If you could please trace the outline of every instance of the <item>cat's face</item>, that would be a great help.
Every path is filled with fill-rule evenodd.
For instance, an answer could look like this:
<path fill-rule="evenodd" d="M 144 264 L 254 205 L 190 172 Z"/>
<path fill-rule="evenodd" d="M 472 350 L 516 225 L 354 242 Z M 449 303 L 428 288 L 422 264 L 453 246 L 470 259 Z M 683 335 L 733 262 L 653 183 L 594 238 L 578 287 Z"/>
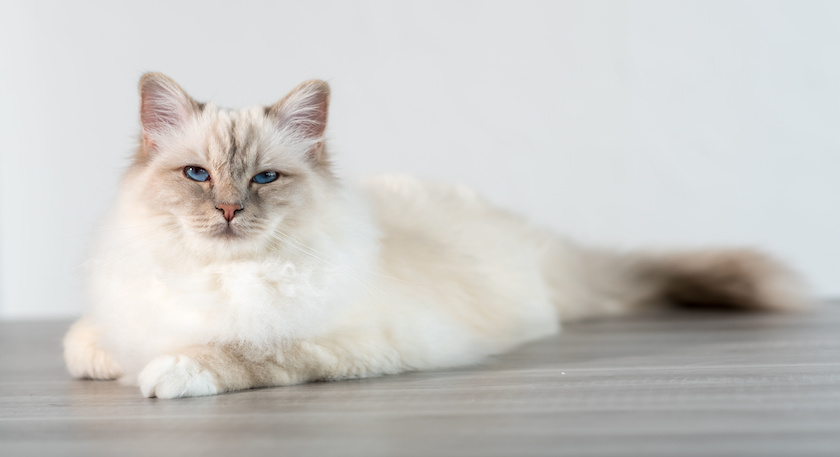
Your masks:
<path fill-rule="evenodd" d="M 141 119 L 143 127 L 142 145 L 128 178 L 136 189 L 136 197 L 160 227 L 196 249 L 217 249 L 231 252 L 265 248 L 281 243 L 321 205 L 335 185 L 325 155 L 323 135 L 327 114 L 329 91 L 325 83 L 318 81 L 305 82 L 273 107 L 257 107 L 239 110 L 225 110 L 193 101 L 176 83 L 161 74 L 147 74 L 141 81 Z"/>

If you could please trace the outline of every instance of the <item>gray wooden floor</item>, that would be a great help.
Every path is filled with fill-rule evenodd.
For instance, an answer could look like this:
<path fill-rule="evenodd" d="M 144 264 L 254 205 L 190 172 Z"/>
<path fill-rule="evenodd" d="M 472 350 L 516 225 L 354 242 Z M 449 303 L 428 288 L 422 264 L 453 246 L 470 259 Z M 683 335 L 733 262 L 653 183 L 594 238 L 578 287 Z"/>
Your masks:
<path fill-rule="evenodd" d="M 562 335 L 532 344 L 476 367 L 362 380 L 257 390 L 211 397 L 165 401 L 141 398 L 138 390 L 111 382 L 73 381 L 63 372 L 59 341 L 69 322 L 0 323 L 0 456 L 84 455 L 289 455 L 428 456 L 630 455 L 647 456 L 742 455 L 767 456 L 840 455 L 840 303 L 807 315 L 764 315 L 694 312 L 567 325 Z"/>

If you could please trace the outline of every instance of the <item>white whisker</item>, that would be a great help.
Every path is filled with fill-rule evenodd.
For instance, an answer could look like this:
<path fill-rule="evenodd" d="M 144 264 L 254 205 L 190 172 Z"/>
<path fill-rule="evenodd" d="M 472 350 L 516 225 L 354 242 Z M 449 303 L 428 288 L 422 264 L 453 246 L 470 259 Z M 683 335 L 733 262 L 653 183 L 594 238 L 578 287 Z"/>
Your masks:
<path fill-rule="evenodd" d="M 274 234 L 280 241 L 284 241 L 290 246 L 336 269 L 338 273 L 347 276 L 361 286 L 370 293 L 375 293 L 385 297 L 386 293 L 374 285 L 360 278 L 347 270 L 345 265 L 340 265 L 317 254 L 324 254 L 307 245 L 301 241 L 296 239 L 290 235 L 277 229 Z"/>

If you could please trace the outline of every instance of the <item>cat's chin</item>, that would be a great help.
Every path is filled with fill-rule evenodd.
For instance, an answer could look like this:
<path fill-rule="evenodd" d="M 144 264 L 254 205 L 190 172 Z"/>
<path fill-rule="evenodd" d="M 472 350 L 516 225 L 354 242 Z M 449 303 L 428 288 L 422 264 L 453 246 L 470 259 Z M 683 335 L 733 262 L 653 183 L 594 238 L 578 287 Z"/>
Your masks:
<path fill-rule="evenodd" d="M 239 241 L 243 240 L 247 238 L 246 234 L 240 229 L 235 227 L 231 225 L 227 225 L 220 228 L 220 229 L 209 235 L 210 238 L 218 240 L 227 241 Z"/>
<path fill-rule="evenodd" d="M 232 228 L 226 228 L 210 233 L 204 233 L 201 238 L 204 240 L 201 244 L 212 251 L 214 256 L 231 257 L 236 257 L 240 255 L 250 256 L 260 243 L 260 237 L 247 233 L 240 229 Z"/>

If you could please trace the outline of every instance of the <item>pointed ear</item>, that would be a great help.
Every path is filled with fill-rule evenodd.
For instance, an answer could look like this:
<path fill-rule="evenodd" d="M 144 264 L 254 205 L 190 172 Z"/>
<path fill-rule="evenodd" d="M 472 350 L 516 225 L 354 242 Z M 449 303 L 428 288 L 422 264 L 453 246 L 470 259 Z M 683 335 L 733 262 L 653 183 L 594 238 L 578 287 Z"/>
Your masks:
<path fill-rule="evenodd" d="M 282 133 L 291 137 L 298 141 L 311 144 L 310 155 L 316 162 L 321 160 L 323 149 L 323 137 L 327 121 L 330 96 L 330 89 L 326 82 L 318 80 L 311 80 L 301 84 L 280 101 L 267 110 L 268 115 L 274 119 Z"/>
<path fill-rule="evenodd" d="M 146 73 L 141 78 L 139 85 L 141 104 L 140 111 L 143 134 L 143 147 L 152 152 L 155 148 L 154 138 L 166 133 L 178 131 L 183 127 L 198 108 L 198 104 L 188 96 L 175 81 L 160 73 Z"/>

